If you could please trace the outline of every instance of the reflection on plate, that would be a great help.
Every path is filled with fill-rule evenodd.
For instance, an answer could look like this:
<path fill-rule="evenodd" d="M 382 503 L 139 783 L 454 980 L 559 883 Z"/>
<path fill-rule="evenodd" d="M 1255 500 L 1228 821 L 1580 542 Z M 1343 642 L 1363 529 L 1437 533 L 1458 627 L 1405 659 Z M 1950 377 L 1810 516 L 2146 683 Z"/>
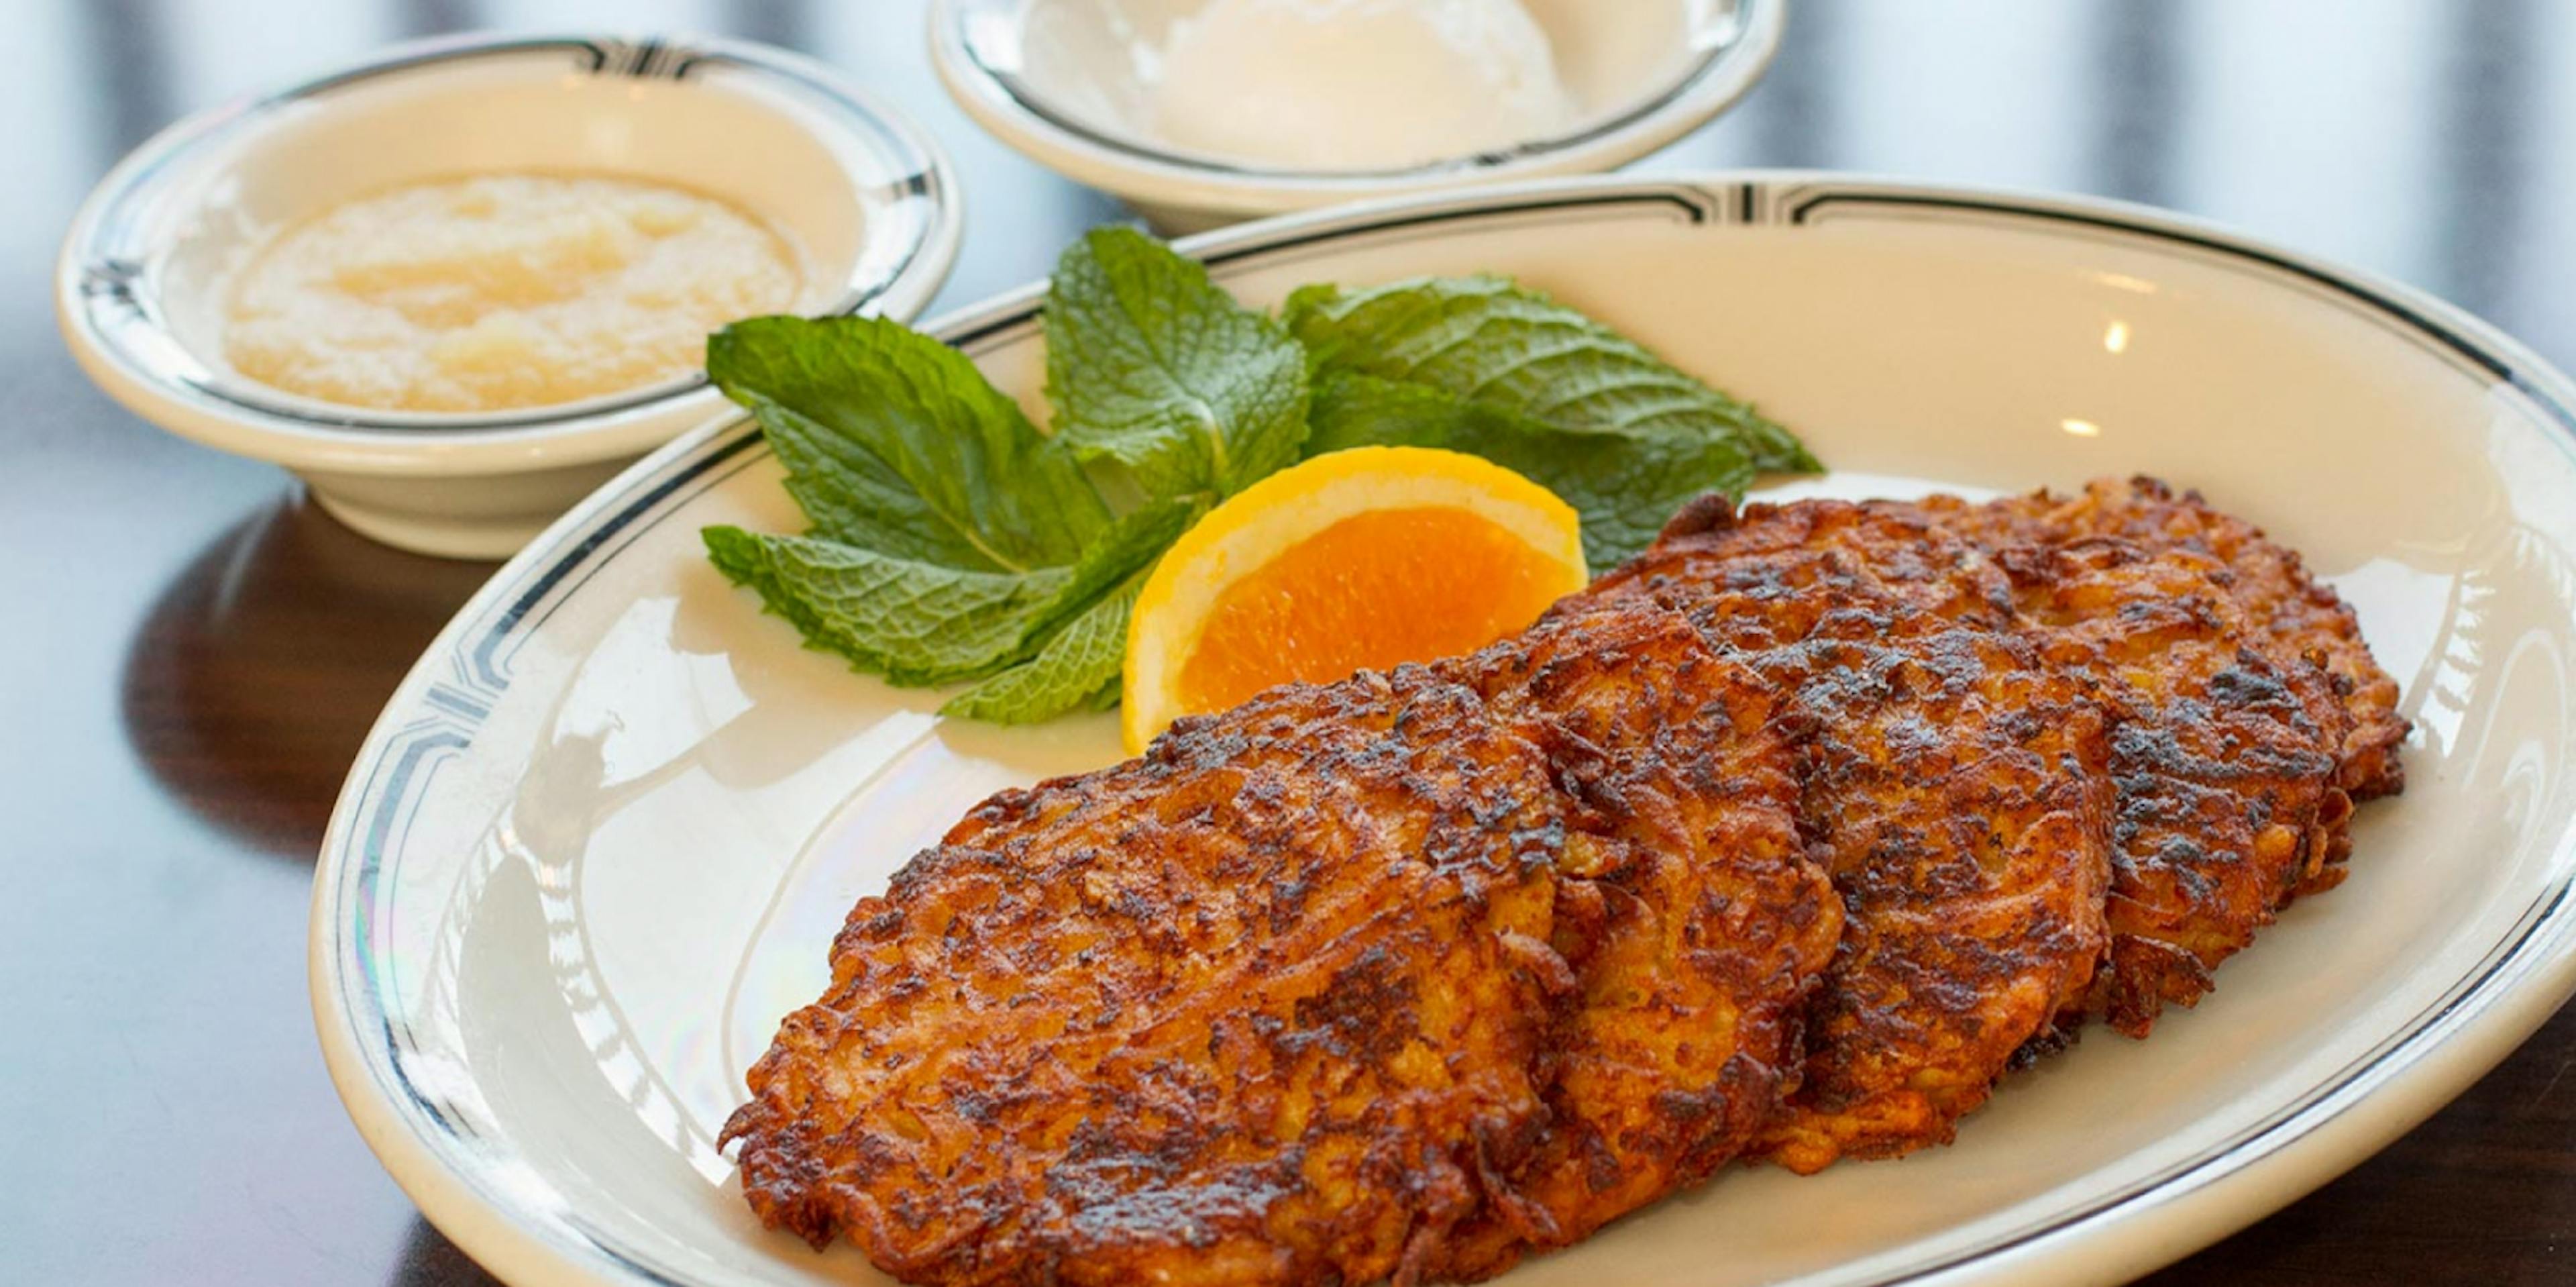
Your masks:
<path fill-rule="evenodd" d="M 2128 208 L 1801 176 L 1551 185 L 1241 229 L 1200 244 L 1232 287 L 1265 302 L 1293 283 L 1493 269 L 1522 276 L 1752 398 L 1846 471 L 1781 493 L 1993 492 L 2141 470 L 2192 484 L 2296 546 L 2350 599 L 2418 725 L 2406 796 L 2363 812 L 2351 882 L 2290 912 L 2195 1011 L 2168 1016 L 2147 1045 L 2100 1035 L 2005 1088 L 1953 1148 L 1808 1178 L 1742 1171 L 1515 1272 L 1512 1282 L 1879 1283 L 1949 1268 L 1967 1282 L 2121 1276 L 2184 1253 L 2299 1195 L 2423 1117 L 2514 1045 L 2576 984 L 2566 889 L 2576 869 L 2576 728 L 2568 677 L 2576 613 L 2576 389 L 2506 339 L 2429 299 Z M 1117 757 L 1111 716 L 1016 731 L 938 721 L 932 695 L 893 691 L 806 650 L 703 562 L 700 525 L 794 526 L 775 463 L 746 425 L 722 423 L 680 442 L 610 485 L 509 566 L 447 630 L 398 693 L 355 766 L 326 843 L 313 923 L 313 992 L 330 1067 L 367 1138 L 436 1223 L 493 1270 L 522 1283 L 803 1283 L 870 1278 L 847 1247 L 820 1256 L 755 1226 L 712 1139 L 779 1016 L 820 990 L 829 936 L 851 904 L 990 790 Z M 1027 291 L 952 321 L 943 330 L 1032 403 L 1042 371 Z"/>

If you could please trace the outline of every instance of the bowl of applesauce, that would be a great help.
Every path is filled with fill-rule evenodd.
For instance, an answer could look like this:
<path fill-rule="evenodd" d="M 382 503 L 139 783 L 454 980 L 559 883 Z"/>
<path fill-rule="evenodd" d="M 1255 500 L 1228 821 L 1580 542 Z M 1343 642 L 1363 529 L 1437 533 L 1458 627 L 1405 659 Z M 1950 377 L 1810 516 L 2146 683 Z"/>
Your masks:
<path fill-rule="evenodd" d="M 732 40 L 553 36 L 458 39 L 407 45 L 358 67 L 180 121 L 113 169 L 76 216 L 57 267 L 56 308 L 67 342 L 90 376 L 128 408 L 175 434 L 293 470 L 323 507 L 361 533 L 404 548 L 462 557 L 500 557 L 517 549 L 578 498 L 651 449 L 725 409 L 702 372 L 705 335 L 740 317 L 779 313 L 917 315 L 946 278 L 962 219 L 950 165 L 929 138 L 889 107 L 805 57 Z"/>

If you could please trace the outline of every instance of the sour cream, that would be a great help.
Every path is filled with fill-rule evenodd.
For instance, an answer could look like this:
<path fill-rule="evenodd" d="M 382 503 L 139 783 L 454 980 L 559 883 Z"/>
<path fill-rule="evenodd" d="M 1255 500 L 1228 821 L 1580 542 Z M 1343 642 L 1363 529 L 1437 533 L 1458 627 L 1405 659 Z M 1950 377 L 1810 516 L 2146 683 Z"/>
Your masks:
<path fill-rule="evenodd" d="M 241 374 L 272 387 L 332 403 L 376 409 L 465 412 L 556 405 L 659 383 L 699 367 L 706 334 L 734 319 L 793 308 L 804 276 L 795 249 L 753 216 L 717 198 L 663 184 L 585 175 L 485 174 L 408 186 L 350 200 L 284 232 L 260 251 L 234 283 L 222 338 L 226 360 Z"/>
<path fill-rule="evenodd" d="M 1497 149 L 1562 132 L 1578 114 L 1575 101 L 1561 82 L 1547 34 L 1518 0 L 1213 0 L 1195 14 L 1175 21 L 1158 59 L 1159 81 L 1152 90 L 1149 127 L 1162 140 L 1181 149 L 1252 164 L 1303 169 L 1389 169 Z"/>

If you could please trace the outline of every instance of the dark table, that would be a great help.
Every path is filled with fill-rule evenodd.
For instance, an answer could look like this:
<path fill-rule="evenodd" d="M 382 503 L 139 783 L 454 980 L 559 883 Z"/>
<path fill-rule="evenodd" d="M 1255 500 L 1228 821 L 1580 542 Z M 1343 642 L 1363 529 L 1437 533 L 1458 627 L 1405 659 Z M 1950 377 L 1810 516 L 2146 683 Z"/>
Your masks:
<path fill-rule="evenodd" d="M 303 942 L 313 858 L 340 777 L 384 698 L 442 621 L 491 570 L 379 549 L 315 511 L 285 474 L 171 439 L 107 402 L 72 367 L 49 317 L 51 257 L 74 204 L 116 157 L 175 116 L 408 36 L 470 26 L 714 30 L 797 46 L 841 66 L 914 112 L 954 154 L 970 204 L 969 231 L 943 309 L 1037 276 L 1075 231 L 1122 211 L 988 141 L 950 107 L 925 66 L 917 0 L 648 0 L 552 5 L 535 0 L 14 0 L 10 70 L 0 81 L 8 193 L 0 209 L 0 637 L 0 1106 L 0 1282 L 479 1284 L 490 1280 L 421 1219 L 360 1143 L 327 1084 L 307 1013 Z M 1779 66 L 1732 115 L 1646 163 L 1658 169 L 1740 165 L 1826 167 L 2103 194 L 2176 207 L 2417 283 L 2502 323 L 2563 366 L 2576 366 L 2576 77 L 2576 5 L 2523 1 L 1801 0 Z M 2451 1107 L 2341 1181 L 2153 1281 L 2271 1284 L 2576 1282 L 2576 1015 L 2563 1015 Z"/>

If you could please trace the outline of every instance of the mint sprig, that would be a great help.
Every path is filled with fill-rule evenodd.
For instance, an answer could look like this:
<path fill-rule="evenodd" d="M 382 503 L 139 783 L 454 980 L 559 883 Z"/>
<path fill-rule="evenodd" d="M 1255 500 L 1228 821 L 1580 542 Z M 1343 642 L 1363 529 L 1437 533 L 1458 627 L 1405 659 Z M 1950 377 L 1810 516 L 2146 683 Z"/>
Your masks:
<path fill-rule="evenodd" d="M 709 376 L 760 422 L 812 527 L 799 537 L 712 526 L 703 534 L 714 565 L 800 629 L 807 643 L 903 686 L 977 683 L 945 708 L 956 715 L 1028 723 L 1094 704 L 1115 685 L 1134 590 L 1159 556 L 1219 498 L 1295 459 L 1306 433 L 1307 377 L 1304 353 L 1276 322 L 1233 301 L 1193 262 L 1130 230 L 1091 233 L 1063 255 L 1044 312 L 1051 352 L 1052 431 L 1042 431 L 957 350 L 893 322 L 869 319 L 752 318 L 710 338 Z M 1134 504 L 1115 512 L 1102 484 Z"/>
<path fill-rule="evenodd" d="M 1435 446 L 1484 456 L 1541 482 L 1582 512 L 1587 557 L 1603 568 L 1642 548 L 1673 509 L 1705 489 L 1739 493 L 1759 471 L 1818 467 L 1786 430 L 1571 309 L 1497 278 L 1423 279 L 1368 289 L 1307 287 L 1277 319 L 1241 306 L 1196 263 L 1129 229 L 1097 229 L 1062 255 L 1044 305 L 1050 426 L 1042 430 L 958 351 L 898 324 L 870 319 L 751 318 L 709 339 L 710 378 L 758 419 L 811 526 L 801 536 L 706 528 L 710 561 L 818 647 L 901 686 L 968 685 L 941 708 L 951 715 L 1018 724 L 1115 703 L 1135 596 L 1156 562 L 1213 504 L 1306 455 L 1370 444 Z"/>

